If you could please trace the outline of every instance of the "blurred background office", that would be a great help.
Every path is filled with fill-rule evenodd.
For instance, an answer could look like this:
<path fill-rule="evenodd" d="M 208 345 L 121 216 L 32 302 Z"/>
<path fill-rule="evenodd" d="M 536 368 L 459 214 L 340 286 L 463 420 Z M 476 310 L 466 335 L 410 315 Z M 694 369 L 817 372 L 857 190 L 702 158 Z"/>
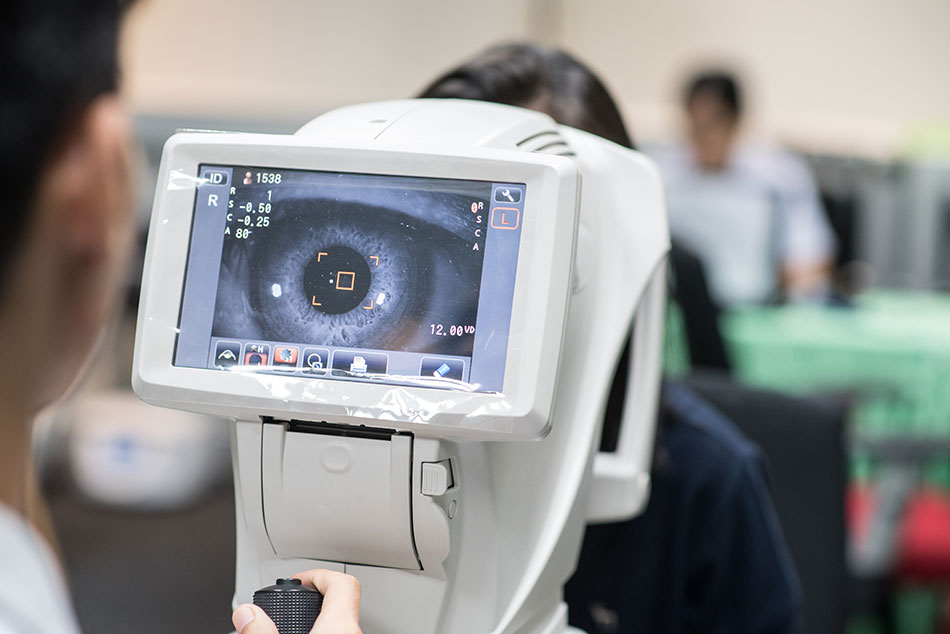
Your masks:
<path fill-rule="evenodd" d="M 683 377 L 734 419 L 769 455 L 776 506 L 805 588 L 806 632 L 950 632 L 950 295 L 950 85 L 943 65 L 950 56 L 950 4 L 940 0 L 912 0 L 902 3 L 806 0 L 784 4 L 741 1 L 484 0 L 478 3 L 368 0 L 304 2 L 139 0 L 128 16 L 122 44 L 123 84 L 142 142 L 140 220 L 143 243 L 162 143 L 178 127 L 289 133 L 321 112 L 346 104 L 412 96 L 447 68 L 498 41 L 529 40 L 565 48 L 597 70 L 619 102 L 635 140 L 665 166 L 673 221 L 689 210 L 690 185 L 678 179 L 669 151 L 688 151 L 694 104 L 684 92 L 696 73 L 711 69 L 734 75 L 741 88 L 742 109 L 735 128 L 735 148 L 766 148 L 793 166 L 775 176 L 779 188 L 795 178 L 806 183 L 813 223 L 806 264 L 821 271 L 818 284 L 800 293 L 782 284 L 786 261 L 770 249 L 785 225 L 774 218 L 771 203 L 730 202 L 728 190 L 715 189 L 715 198 L 736 223 L 701 235 L 673 228 L 698 261 L 715 307 L 703 318 L 723 352 L 712 365 L 697 343 L 689 301 L 671 303 L 667 319 L 666 371 Z M 99 356 L 94 373 L 68 403 L 48 413 L 36 439 L 81 622 L 86 631 L 228 631 L 233 577 L 233 509 L 226 428 L 220 421 L 167 412 L 138 404 L 128 387 L 141 252 L 129 273 L 129 307 Z M 723 271 L 716 254 L 731 252 L 743 231 L 765 245 L 737 269 Z M 127 573 L 144 565 L 156 572 L 146 579 Z"/>

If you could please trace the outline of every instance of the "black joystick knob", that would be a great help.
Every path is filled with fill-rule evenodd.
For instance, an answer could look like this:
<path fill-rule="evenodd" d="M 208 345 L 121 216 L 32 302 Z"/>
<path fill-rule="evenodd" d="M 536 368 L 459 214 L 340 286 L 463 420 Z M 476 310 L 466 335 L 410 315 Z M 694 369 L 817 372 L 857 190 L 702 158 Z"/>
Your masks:
<path fill-rule="evenodd" d="M 300 579 L 277 579 L 276 584 L 256 591 L 253 596 L 253 603 L 262 609 L 276 625 L 279 634 L 309 634 L 322 608 L 323 596 L 319 591 L 302 585 Z"/>

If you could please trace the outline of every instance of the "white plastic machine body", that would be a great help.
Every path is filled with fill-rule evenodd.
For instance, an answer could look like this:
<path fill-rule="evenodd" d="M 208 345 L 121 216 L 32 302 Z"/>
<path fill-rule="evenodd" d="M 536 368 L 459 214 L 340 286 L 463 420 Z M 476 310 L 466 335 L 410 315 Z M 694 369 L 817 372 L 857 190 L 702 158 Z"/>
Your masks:
<path fill-rule="evenodd" d="M 363 587 L 361 622 L 364 631 L 400 634 L 550 633 L 568 629 L 561 589 L 575 567 L 585 523 L 631 518 L 647 501 L 659 381 L 668 234 L 660 178 L 648 158 L 526 110 L 476 102 L 413 100 L 369 104 L 336 110 L 313 120 L 292 137 L 234 134 L 179 134 L 165 147 L 147 251 L 132 384 L 143 399 L 158 405 L 230 416 L 237 512 L 236 603 L 249 601 L 254 590 L 301 570 L 323 566 L 357 576 Z M 197 177 L 200 165 L 221 163 L 378 174 L 466 178 L 526 184 L 504 388 L 497 394 L 176 367 L 171 358 L 180 328 L 178 317 L 194 202 L 207 181 Z M 630 376 L 617 452 L 598 453 L 602 419 L 613 375 L 634 321 Z"/>

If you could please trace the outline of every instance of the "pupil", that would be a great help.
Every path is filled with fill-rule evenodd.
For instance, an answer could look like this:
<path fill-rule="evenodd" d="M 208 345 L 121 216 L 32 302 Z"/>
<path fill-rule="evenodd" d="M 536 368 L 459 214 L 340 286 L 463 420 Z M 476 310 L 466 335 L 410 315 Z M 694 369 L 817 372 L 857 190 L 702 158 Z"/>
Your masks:
<path fill-rule="evenodd" d="M 345 313 L 361 305 L 371 285 L 371 274 L 367 258 L 355 250 L 344 246 L 325 247 L 318 251 L 307 265 L 304 274 L 304 287 L 307 301 L 312 305 L 314 310 L 324 314 L 340 314 Z"/>

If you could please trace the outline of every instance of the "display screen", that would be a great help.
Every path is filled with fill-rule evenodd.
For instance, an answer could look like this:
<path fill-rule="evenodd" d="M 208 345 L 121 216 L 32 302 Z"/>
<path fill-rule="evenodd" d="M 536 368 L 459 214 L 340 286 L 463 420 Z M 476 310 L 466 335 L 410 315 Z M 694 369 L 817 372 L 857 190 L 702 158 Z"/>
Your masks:
<path fill-rule="evenodd" d="M 174 362 L 176 366 L 283 374 L 333 380 L 367 381 L 490 392 L 502 391 L 525 195 L 525 184 L 201 164 Z"/>

